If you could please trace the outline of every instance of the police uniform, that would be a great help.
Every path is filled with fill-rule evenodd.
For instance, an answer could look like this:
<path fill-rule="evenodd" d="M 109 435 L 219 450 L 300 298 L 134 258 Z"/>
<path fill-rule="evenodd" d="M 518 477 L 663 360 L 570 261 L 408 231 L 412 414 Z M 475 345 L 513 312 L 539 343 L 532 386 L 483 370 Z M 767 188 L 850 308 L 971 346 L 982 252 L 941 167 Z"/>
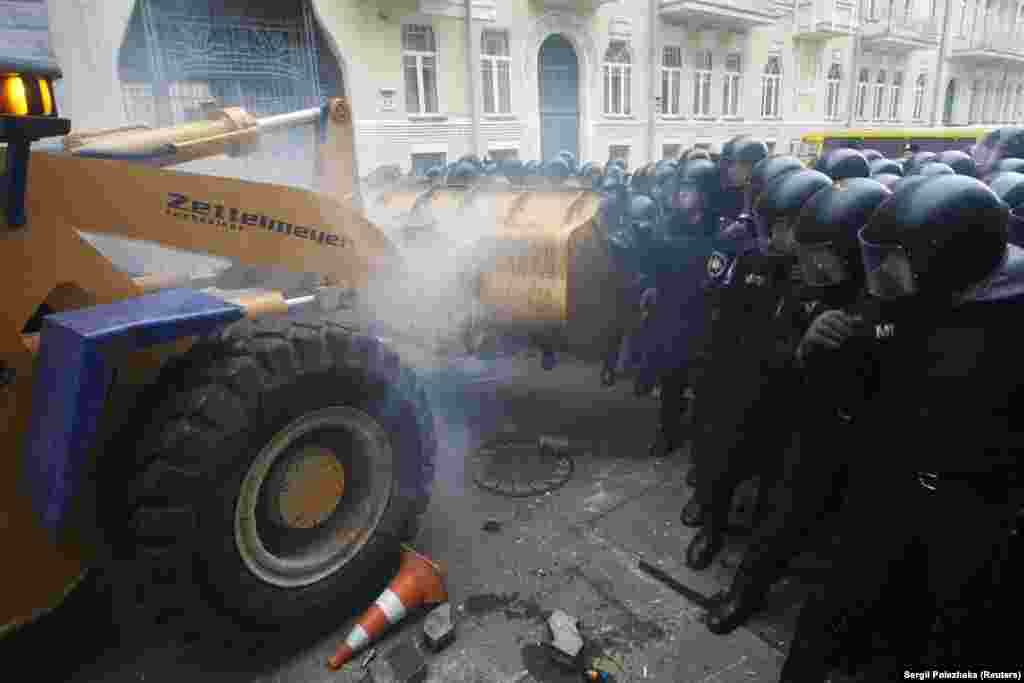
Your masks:
<path fill-rule="evenodd" d="M 1006 243 L 1006 207 L 986 186 L 965 176 L 937 176 L 899 191 L 877 211 L 864 230 L 864 258 L 871 295 L 849 310 L 863 321 L 838 352 L 818 351 L 819 357 L 832 359 L 827 371 L 816 371 L 819 381 L 857 387 L 850 398 L 857 458 L 850 463 L 850 485 L 841 528 L 842 544 L 827 584 L 804 606 L 780 682 L 819 680 L 843 658 L 860 665 L 868 680 L 884 680 L 906 669 L 995 667 L 1017 656 L 1002 638 L 992 596 L 1008 578 L 999 574 L 1019 502 L 1019 429 L 1014 422 L 1022 396 L 1015 329 L 1024 299 L 1024 252 Z"/>
<path fill-rule="evenodd" d="M 687 552 L 687 565 L 694 569 L 705 569 L 723 544 L 733 494 L 740 481 L 760 473 L 767 478 L 775 476 L 767 471 L 778 465 L 780 454 L 787 444 L 788 432 L 782 426 L 785 416 L 779 413 L 780 397 L 792 391 L 790 355 L 780 352 L 776 334 L 783 303 L 792 290 L 797 263 L 795 255 L 764 248 L 750 248 L 738 255 L 726 272 L 724 283 L 718 294 L 719 314 L 711 329 L 712 358 L 698 391 L 703 428 L 697 446 L 695 494 L 681 512 L 681 521 L 688 526 L 702 525 L 701 531 L 694 537 Z M 780 176 L 767 190 L 758 205 L 768 223 L 780 218 L 792 218 L 809 196 L 831 184 L 828 178 L 819 172 L 806 170 Z"/>
<path fill-rule="evenodd" d="M 770 587 L 795 555 L 808 547 L 808 537 L 820 534 L 824 513 L 837 508 L 842 494 L 847 459 L 844 447 L 850 419 L 849 388 L 809 384 L 824 373 L 819 371 L 800 375 L 801 387 L 787 398 L 787 409 L 800 418 L 792 424 L 798 438 L 798 447 L 788 449 L 784 468 L 769 469 L 761 483 L 759 516 L 752 537 L 729 590 L 709 611 L 705 620 L 710 630 L 717 633 L 730 632 L 757 610 Z M 813 319 L 825 311 L 848 307 L 861 297 L 863 282 L 856 233 L 879 204 L 892 194 L 882 185 L 869 179 L 853 178 L 815 194 L 804 206 L 795 232 L 802 258 L 806 280 L 785 298 L 776 317 L 776 347 L 780 356 L 793 355 Z M 821 353 L 809 360 L 813 364 L 829 354 Z"/>

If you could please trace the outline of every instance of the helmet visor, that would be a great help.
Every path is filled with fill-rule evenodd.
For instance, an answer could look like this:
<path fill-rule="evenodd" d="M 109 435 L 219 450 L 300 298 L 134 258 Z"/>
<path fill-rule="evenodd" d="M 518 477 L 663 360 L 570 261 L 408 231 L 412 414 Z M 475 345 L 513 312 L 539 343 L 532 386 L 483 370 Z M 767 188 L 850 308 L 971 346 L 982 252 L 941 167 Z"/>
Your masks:
<path fill-rule="evenodd" d="M 824 287 L 837 285 L 848 280 L 850 276 L 846 264 L 830 242 L 805 245 L 798 245 L 797 250 L 802 275 L 805 283 L 812 287 Z"/>
<path fill-rule="evenodd" d="M 867 288 L 870 294 L 878 298 L 889 299 L 912 295 L 917 291 L 913 269 L 907 251 L 901 245 L 880 245 L 863 240 L 863 228 L 858 234 L 861 251 L 865 269 Z"/>

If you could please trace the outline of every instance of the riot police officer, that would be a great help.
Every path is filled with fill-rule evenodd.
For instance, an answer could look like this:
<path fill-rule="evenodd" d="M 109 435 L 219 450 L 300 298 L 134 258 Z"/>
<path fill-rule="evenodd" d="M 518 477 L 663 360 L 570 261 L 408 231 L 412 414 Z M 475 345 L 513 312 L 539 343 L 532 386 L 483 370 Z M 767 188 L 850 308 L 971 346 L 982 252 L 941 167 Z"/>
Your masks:
<path fill-rule="evenodd" d="M 903 177 L 898 175 L 886 173 L 882 173 L 878 174 L 872 175 L 871 179 L 875 180 L 891 190 L 899 183 L 903 180 Z"/>
<path fill-rule="evenodd" d="M 766 250 L 746 250 L 732 264 L 720 302 L 720 313 L 712 328 L 713 358 L 702 382 L 728 387 L 729 401 L 717 401 L 698 449 L 699 467 L 696 494 L 704 524 L 687 548 L 686 563 L 696 571 L 707 567 L 724 544 L 730 506 L 737 485 L 761 469 L 776 466 L 790 435 L 786 425 L 787 411 L 781 409 L 787 392 L 788 362 L 779 363 L 769 329 L 781 299 L 794 287 L 797 265 L 793 240 L 793 222 L 804 202 L 819 190 L 832 184 L 829 178 L 820 172 L 803 169 L 777 178 L 761 197 L 757 209 L 770 227 L 771 242 Z"/>
<path fill-rule="evenodd" d="M 748 250 L 761 248 L 769 236 L 768 228 L 756 210 L 752 208 L 749 214 L 743 214 L 728 228 L 720 233 L 715 241 L 706 268 L 708 280 L 705 288 L 710 301 L 710 315 L 715 319 L 719 305 L 718 299 L 727 274 L 735 257 Z M 747 205 L 754 208 L 770 183 L 777 178 L 805 168 L 798 158 L 786 155 L 776 155 L 760 160 L 751 170 Z M 695 527 L 701 524 L 700 506 L 695 495 L 681 511 L 681 520 L 684 525 Z M 693 465 L 687 474 L 686 482 L 691 486 L 696 486 L 699 475 L 701 456 L 701 447 L 699 438 L 692 450 Z M 693 411 L 699 427 L 704 428 L 703 414 L 713 415 L 715 411 L 710 405 L 706 408 L 698 390 L 697 406 L 701 409 Z M 718 389 L 714 384 L 701 382 L 705 387 L 703 394 L 712 404 Z M 703 355 L 704 365 L 708 364 L 714 345 L 710 344 Z"/>
<path fill-rule="evenodd" d="M 938 155 L 932 152 L 923 151 L 916 153 L 904 162 L 904 175 L 909 176 L 919 174 L 924 166 L 937 161 Z"/>
<path fill-rule="evenodd" d="M 769 155 L 765 144 L 746 135 L 741 135 L 730 140 L 723 146 L 719 164 L 721 175 L 722 190 L 719 208 L 723 224 L 727 226 L 744 213 L 749 213 L 748 196 L 750 178 L 754 165 Z"/>
<path fill-rule="evenodd" d="M 951 167 L 946 164 L 936 161 L 921 167 L 918 171 L 919 175 L 927 176 L 938 175 L 952 175 L 956 173 Z"/>
<path fill-rule="evenodd" d="M 859 177 L 865 178 L 871 176 L 871 169 L 867 160 L 859 151 L 851 148 L 838 148 L 830 151 L 819 160 L 815 169 L 829 176 L 834 182 L 848 178 Z"/>
<path fill-rule="evenodd" d="M 862 155 L 870 164 L 877 160 L 886 158 L 883 154 L 877 150 L 873 149 L 863 149 L 859 151 Z"/>
<path fill-rule="evenodd" d="M 760 496 L 774 503 L 757 522 L 755 532 L 728 592 L 720 597 L 706 614 L 706 624 L 713 633 L 727 633 L 740 625 L 758 609 L 773 582 L 778 578 L 788 562 L 804 547 L 806 537 L 819 530 L 821 514 L 827 509 L 831 492 L 841 485 L 846 459 L 841 454 L 847 428 L 846 407 L 834 401 L 831 393 L 814 387 L 809 390 L 810 400 L 800 400 L 788 406 L 801 417 L 797 425 L 800 433 L 799 448 L 789 449 L 787 466 L 767 473 L 786 476 L 780 481 L 761 480 Z M 801 338 L 817 312 L 852 305 L 861 295 L 864 280 L 857 233 L 879 205 L 892 194 L 887 188 L 872 179 L 852 178 L 817 192 L 803 206 L 794 234 L 804 282 L 788 296 L 775 317 L 776 337 L 783 352 L 796 352 Z"/>
<path fill-rule="evenodd" d="M 704 291 L 707 283 L 703 268 L 711 252 L 716 217 L 710 201 L 717 188 L 717 170 L 711 162 L 703 160 L 685 161 L 664 189 L 667 200 L 656 249 L 655 282 L 657 298 L 648 329 L 650 333 L 647 343 L 652 363 L 656 366 L 661 388 L 661 417 L 659 431 L 651 450 L 653 456 L 664 456 L 681 447 L 689 435 L 683 419 L 689 412 L 689 393 L 695 364 L 706 347 L 710 321 L 709 300 Z"/>
<path fill-rule="evenodd" d="M 984 178 L 992 174 L 995 170 L 994 165 L 1002 159 L 1011 158 L 1024 158 L 1024 128 L 1016 127 L 1005 127 L 988 132 L 971 150 L 971 155 L 975 162 L 977 169 L 977 177 Z"/>
<path fill-rule="evenodd" d="M 991 172 L 988 177 L 989 178 L 998 173 L 1011 172 L 1020 172 L 1024 171 L 1024 159 L 1015 157 L 1005 157 L 991 164 Z"/>
<path fill-rule="evenodd" d="M 992 592 L 999 589 L 998 558 L 1003 557 L 1016 511 L 1012 482 L 1020 477 L 1014 410 L 1022 378 L 1016 359 L 1024 252 L 1006 242 L 1007 207 L 992 190 L 973 178 L 954 175 L 932 177 L 904 186 L 879 208 L 859 234 L 869 296 L 860 304 L 840 313 L 826 312 L 813 323 L 804 340 L 804 366 L 826 386 L 851 386 L 852 441 L 860 457 L 852 461 L 839 556 L 823 590 L 804 605 L 780 681 L 785 682 L 820 680 L 844 658 L 860 666 L 866 680 L 884 680 L 903 670 L 954 669 L 984 664 L 994 667 L 1020 655 L 1000 638 L 1004 622 L 994 612 L 1004 600 L 992 600 Z"/>

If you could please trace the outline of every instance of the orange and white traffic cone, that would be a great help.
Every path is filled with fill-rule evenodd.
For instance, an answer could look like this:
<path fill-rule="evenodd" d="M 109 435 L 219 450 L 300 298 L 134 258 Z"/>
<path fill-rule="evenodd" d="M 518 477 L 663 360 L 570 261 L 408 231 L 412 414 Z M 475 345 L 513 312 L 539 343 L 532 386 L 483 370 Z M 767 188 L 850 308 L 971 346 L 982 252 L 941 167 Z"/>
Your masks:
<path fill-rule="evenodd" d="M 328 668 L 336 670 L 352 659 L 356 653 L 381 636 L 387 628 L 399 622 L 411 610 L 421 605 L 447 602 L 448 595 L 444 582 L 444 572 L 435 562 L 408 548 L 404 548 L 399 571 L 389 586 L 360 618 L 347 637 L 328 661 Z"/>

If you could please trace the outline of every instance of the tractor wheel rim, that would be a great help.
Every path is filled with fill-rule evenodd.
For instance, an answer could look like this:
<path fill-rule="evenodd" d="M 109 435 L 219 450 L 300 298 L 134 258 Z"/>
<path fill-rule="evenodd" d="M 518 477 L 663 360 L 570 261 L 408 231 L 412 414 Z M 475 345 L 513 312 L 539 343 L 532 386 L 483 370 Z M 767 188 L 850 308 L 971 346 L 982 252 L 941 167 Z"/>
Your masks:
<path fill-rule="evenodd" d="M 395 468 L 394 456 L 386 430 L 370 415 L 351 407 L 332 407 L 304 414 L 276 433 L 259 452 L 245 473 L 235 508 L 234 531 L 236 546 L 248 570 L 265 582 L 282 587 L 298 587 L 313 584 L 339 571 L 365 546 L 379 524 L 390 501 Z"/>

